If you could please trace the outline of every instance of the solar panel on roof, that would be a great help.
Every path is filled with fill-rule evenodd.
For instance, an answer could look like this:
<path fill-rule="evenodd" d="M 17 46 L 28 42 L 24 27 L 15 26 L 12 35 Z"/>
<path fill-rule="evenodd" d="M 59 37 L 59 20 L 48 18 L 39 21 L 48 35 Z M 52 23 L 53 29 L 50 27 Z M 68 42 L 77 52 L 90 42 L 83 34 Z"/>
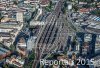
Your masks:
<path fill-rule="evenodd" d="M 100 21 L 100 17 L 97 17 L 93 20 Z"/>

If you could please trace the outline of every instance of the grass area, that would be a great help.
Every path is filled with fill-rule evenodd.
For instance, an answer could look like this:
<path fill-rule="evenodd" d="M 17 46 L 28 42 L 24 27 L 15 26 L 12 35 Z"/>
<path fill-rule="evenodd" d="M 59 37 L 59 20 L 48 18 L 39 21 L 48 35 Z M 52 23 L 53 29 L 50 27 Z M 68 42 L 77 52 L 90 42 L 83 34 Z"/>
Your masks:
<path fill-rule="evenodd" d="M 22 68 L 32 68 L 33 61 L 31 61 L 27 64 L 23 66 L 25 67 Z"/>
<path fill-rule="evenodd" d="M 34 61 L 35 57 L 35 53 L 33 52 L 29 54 L 27 61 L 24 65 L 24 68 L 32 68 L 32 65 Z"/>
<path fill-rule="evenodd" d="M 15 45 L 10 45 L 10 48 L 8 48 L 12 51 L 15 51 L 16 49 Z"/>
<path fill-rule="evenodd" d="M 49 12 L 51 12 L 53 9 L 48 6 L 44 8 L 46 9 L 45 10 Z"/>
<path fill-rule="evenodd" d="M 52 1 L 50 1 L 48 6 L 45 7 L 45 10 L 49 12 L 51 12 L 53 9 L 53 5 Z"/>
<path fill-rule="evenodd" d="M 2 68 L 19 68 L 17 66 L 4 63 Z"/>
<path fill-rule="evenodd" d="M 94 1 L 95 0 L 78 0 L 81 2 L 86 2 L 90 3 Z"/>
<path fill-rule="evenodd" d="M 100 9 L 96 10 L 95 10 L 90 13 L 94 15 L 100 16 Z"/>
<path fill-rule="evenodd" d="M 33 53 L 29 55 L 29 60 L 34 60 L 35 56 L 35 55 L 34 51 Z"/>
<path fill-rule="evenodd" d="M 66 14 L 67 7 L 68 5 L 66 1 L 66 0 L 62 3 L 64 4 L 62 8 L 61 9 L 62 13 L 65 14 Z"/>

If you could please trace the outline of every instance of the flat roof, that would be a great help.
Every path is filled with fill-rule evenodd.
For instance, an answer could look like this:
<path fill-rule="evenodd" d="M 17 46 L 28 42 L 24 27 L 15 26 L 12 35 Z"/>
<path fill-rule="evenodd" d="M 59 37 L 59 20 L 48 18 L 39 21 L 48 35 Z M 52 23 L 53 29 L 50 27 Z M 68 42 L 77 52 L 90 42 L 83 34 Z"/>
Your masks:
<path fill-rule="evenodd" d="M 0 47 L 0 55 L 5 54 L 8 52 L 10 52 L 10 51 L 4 48 Z"/>
<path fill-rule="evenodd" d="M 5 52 L 0 51 L 0 55 L 5 54 Z"/>
<path fill-rule="evenodd" d="M 8 52 L 10 51 L 4 48 L 0 47 L 0 51 L 4 52 Z"/>
<path fill-rule="evenodd" d="M 4 32 L 0 32 L 0 36 L 5 37 L 10 37 L 12 35 L 10 33 Z"/>

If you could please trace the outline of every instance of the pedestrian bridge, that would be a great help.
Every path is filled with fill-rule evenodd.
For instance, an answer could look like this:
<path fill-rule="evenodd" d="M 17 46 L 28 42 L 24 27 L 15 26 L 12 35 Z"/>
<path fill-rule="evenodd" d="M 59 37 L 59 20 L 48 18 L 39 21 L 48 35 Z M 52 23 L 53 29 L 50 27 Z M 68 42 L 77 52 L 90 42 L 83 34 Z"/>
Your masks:
<path fill-rule="evenodd" d="M 45 25 L 45 23 L 40 21 L 31 21 L 30 23 L 30 27 L 40 25 Z"/>

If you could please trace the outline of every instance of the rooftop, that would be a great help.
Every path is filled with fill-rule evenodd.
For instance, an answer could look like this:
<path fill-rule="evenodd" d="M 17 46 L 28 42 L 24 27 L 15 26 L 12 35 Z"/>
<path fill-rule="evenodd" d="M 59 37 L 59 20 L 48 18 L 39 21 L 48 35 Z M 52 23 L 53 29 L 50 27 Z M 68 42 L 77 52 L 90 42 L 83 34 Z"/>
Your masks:
<path fill-rule="evenodd" d="M 47 5 L 50 1 L 51 0 L 40 0 L 41 5 Z"/>
<path fill-rule="evenodd" d="M 19 67 L 22 67 L 24 63 L 24 60 L 14 57 L 10 57 L 12 58 L 8 58 L 6 61 L 7 63 L 15 65 Z"/>
<path fill-rule="evenodd" d="M 25 43 L 25 40 L 22 36 L 19 41 L 19 43 Z"/>
<path fill-rule="evenodd" d="M 10 52 L 10 51 L 4 48 L 0 47 L 0 55 L 2 55 Z"/>
<path fill-rule="evenodd" d="M 4 32 L 0 32 L 0 36 L 3 37 L 11 37 L 11 34 L 9 33 Z"/>

